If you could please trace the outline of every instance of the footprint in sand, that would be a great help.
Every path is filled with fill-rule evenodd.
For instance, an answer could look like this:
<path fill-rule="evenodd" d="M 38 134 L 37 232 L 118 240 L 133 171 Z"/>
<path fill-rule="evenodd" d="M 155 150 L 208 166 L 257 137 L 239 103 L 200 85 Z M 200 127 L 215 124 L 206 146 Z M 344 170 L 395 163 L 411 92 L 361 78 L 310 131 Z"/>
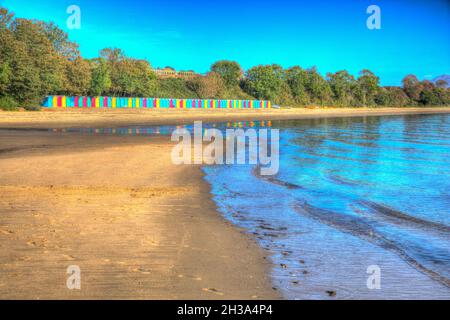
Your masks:
<path fill-rule="evenodd" d="M 202 290 L 206 292 L 214 293 L 214 294 L 222 296 L 225 294 L 221 292 L 214 288 L 203 288 Z"/>
<path fill-rule="evenodd" d="M 200 281 L 203 279 L 199 276 L 189 275 L 185 275 L 181 274 L 177 276 L 180 278 L 186 278 L 191 279 L 196 281 Z"/>
<path fill-rule="evenodd" d="M 28 241 L 27 244 L 29 246 L 36 247 L 37 245 L 38 244 L 34 241 Z"/>
<path fill-rule="evenodd" d="M 46 239 L 42 239 L 38 241 L 38 242 L 34 240 L 29 240 L 27 243 L 28 246 L 33 247 L 47 248 L 47 244 L 48 240 Z"/>
<path fill-rule="evenodd" d="M 10 230 L 0 230 L 1 233 L 6 235 L 10 235 L 14 234 L 14 232 Z"/>
<path fill-rule="evenodd" d="M 28 256 L 23 256 L 16 259 L 19 261 L 30 261 L 32 258 Z"/>
<path fill-rule="evenodd" d="M 141 267 L 139 268 L 135 268 L 131 270 L 134 272 L 138 272 L 144 274 L 150 274 L 151 272 L 151 270 L 150 269 L 146 269 Z"/>
<path fill-rule="evenodd" d="M 141 245 L 144 246 L 159 246 L 161 242 L 153 240 L 149 239 L 142 239 L 141 241 Z"/>

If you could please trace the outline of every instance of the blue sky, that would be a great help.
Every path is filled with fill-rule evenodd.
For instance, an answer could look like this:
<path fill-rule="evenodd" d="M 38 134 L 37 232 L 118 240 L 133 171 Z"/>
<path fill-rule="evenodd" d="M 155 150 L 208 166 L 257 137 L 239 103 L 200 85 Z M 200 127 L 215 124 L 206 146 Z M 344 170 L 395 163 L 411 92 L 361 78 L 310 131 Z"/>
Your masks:
<path fill-rule="evenodd" d="M 450 74 L 450 2 L 446 0 L 373 0 L 309 1 L 279 0 L 275 1 L 263 0 L 204 0 L 126 1 L 108 0 L 0 0 L 0 4 L 15 12 L 18 17 L 33 18 L 54 22 L 69 33 L 70 39 L 78 42 L 83 56 L 89 58 L 97 56 L 100 49 L 107 47 L 121 47 L 129 56 L 148 59 L 154 67 L 172 66 L 178 69 L 193 69 L 199 72 L 206 72 L 214 61 L 224 59 L 237 60 L 245 70 L 259 64 L 279 63 L 284 67 L 296 65 L 306 67 L 317 66 L 321 73 L 332 72 L 345 69 L 356 75 L 361 69 L 368 68 L 380 76 L 383 85 L 399 85 L 405 74 L 414 73 L 421 79 L 432 78 L 442 74 Z M 369 30 L 366 26 L 366 8 L 374 3 L 381 8 L 381 30 Z M 67 7 L 73 4 L 79 5 L 82 14 L 80 30 L 67 30 Z"/>

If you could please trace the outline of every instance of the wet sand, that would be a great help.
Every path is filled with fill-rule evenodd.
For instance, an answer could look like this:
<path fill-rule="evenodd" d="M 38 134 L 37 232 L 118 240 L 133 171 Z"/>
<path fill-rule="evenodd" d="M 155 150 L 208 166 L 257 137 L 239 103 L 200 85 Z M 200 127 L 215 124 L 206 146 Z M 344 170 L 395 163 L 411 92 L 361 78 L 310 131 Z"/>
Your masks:
<path fill-rule="evenodd" d="M 0 299 L 238 299 L 279 298 L 278 292 L 273 290 L 269 277 L 269 263 L 265 261 L 264 254 L 254 241 L 219 215 L 209 193 L 209 186 L 203 181 L 201 169 L 196 166 L 175 166 L 171 164 L 169 137 L 138 137 L 73 135 L 31 131 L 0 131 Z M 75 264 L 81 268 L 81 290 L 69 290 L 66 285 L 67 267 Z"/>
<path fill-rule="evenodd" d="M 303 108 L 281 109 L 256 109 L 252 110 L 238 109 L 183 109 L 93 109 L 45 109 L 39 112 L 0 112 L 0 128 L 56 128 L 88 126 L 103 127 L 110 127 L 134 125 L 159 125 L 190 124 L 196 120 L 213 122 L 236 121 L 304 119 L 323 117 L 339 117 L 389 115 L 450 113 L 450 107 L 422 108 L 410 108 L 327 108 L 313 109 Z"/>

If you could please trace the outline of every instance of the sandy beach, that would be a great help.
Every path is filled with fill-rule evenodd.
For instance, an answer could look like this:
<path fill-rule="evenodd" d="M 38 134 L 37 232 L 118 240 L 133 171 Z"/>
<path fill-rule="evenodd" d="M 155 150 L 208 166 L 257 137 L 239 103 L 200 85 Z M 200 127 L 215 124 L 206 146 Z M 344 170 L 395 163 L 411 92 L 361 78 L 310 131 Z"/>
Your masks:
<path fill-rule="evenodd" d="M 209 195 L 209 187 L 202 179 L 201 169 L 194 166 L 175 166 L 171 164 L 169 137 L 123 137 L 75 135 L 55 135 L 38 132 L 2 132 L 0 136 L 0 275 L 0 299 L 243 299 L 278 298 L 277 292 L 272 289 L 263 253 L 253 241 L 219 215 Z M 68 290 L 66 286 L 66 271 L 69 265 L 78 265 L 81 270 L 81 290 Z"/>
<path fill-rule="evenodd" d="M 0 299 L 273 299 L 280 298 L 278 291 L 273 289 L 270 277 L 270 265 L 263 252 L 252 238 L 225 220 L 217 211 L 199 166 L 175 166 L 170 162 L 171 137 L 119 136 L 72 134 L 30 130 L 0 130 Z M 0 112 L 0 129 L 15 128 L 111 127 L 123 125 L 145 125 L 191 123 L 195 120 L 221 121 L 293 119 L 322 117 L 450 112 L 447 108 L 405 109 L 331 109 L 241 110 L 237 112 L 226 110 L 119 110 L 115 112 L 82 110 L 29 112 Z M 72 264 L 81 268 L 81 290 L 70 290 L 66 287 L 67 269 Z"/>

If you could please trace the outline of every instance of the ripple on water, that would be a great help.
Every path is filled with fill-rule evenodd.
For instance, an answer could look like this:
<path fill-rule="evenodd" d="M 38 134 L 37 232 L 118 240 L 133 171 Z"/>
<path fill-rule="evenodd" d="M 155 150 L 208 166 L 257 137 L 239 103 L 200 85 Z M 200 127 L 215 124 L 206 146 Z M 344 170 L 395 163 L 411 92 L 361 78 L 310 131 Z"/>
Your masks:
<path fill-rule="evenodd" d="M 273 126 L 281 129 L 280 154 L 280 173 L 273 177 L 261 177 L 253 166 L 212 166 L 204 168 L 207 181 L 211 184 L 214 198 L 225 217 L 254 234 L 261 246 L 267 250 L 274 265 L 272 275 L 274 285 L 289 299 L 408 299 L 425 298 L 450 299 L 450 232 L 450 195 L 450 115 L 376 117 L 273 122 Z M 367 267 L 377 265 L 381 268 L 382 290 L 370 290 L 367 286 Z"/>

